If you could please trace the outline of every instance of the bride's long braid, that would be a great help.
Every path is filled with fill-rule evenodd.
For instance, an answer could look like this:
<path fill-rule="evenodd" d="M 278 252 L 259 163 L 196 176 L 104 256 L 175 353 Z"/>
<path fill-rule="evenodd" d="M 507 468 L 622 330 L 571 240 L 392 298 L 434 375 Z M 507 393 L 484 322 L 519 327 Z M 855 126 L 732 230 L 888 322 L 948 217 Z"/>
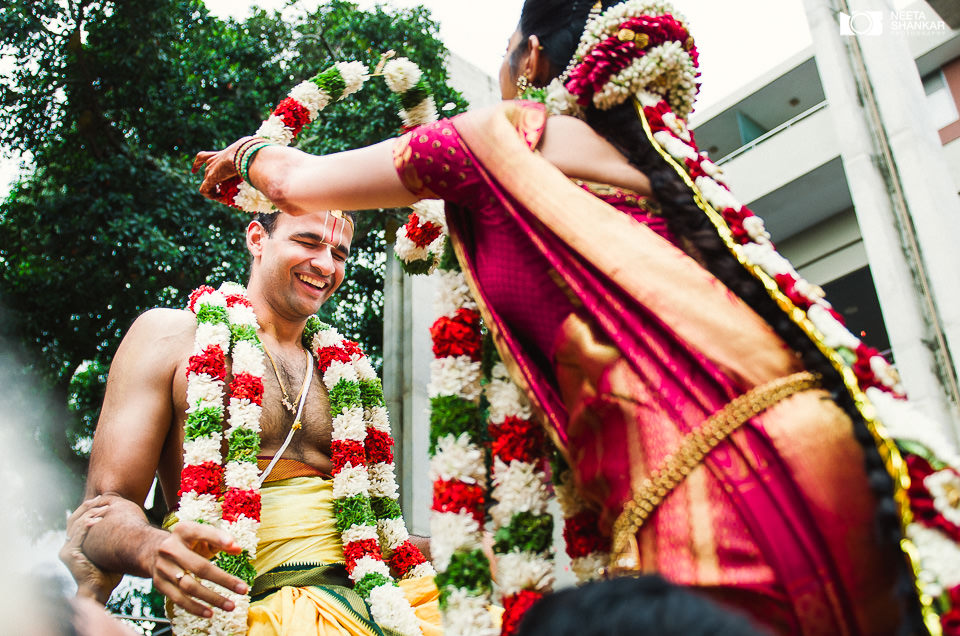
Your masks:
<path fill-rule="evenodd" d="M 902 535 L 892 479 L 885 468 L 875 442 L 839 374 L 804 332 L 779 308 L 760 282 L 744 269 L 725 246 L 709 219 L 697 206 L 690 191 L 671 166 L 667 165 L 650 143 L 636 113 L 630 100 L 606 111 L 588 107 L 585 120 L 650 179 L 654 195 L 660 204 L 666 222 L 673 234 L 686 240 L 690 254 L 763 318 L 790 347 L 801 355 L 807 369 L 822 374 L 826 388 L 834 400 L 848 415 L 853 423 L 853 432 L 864 453 L 865 466 L 870 487 L 877 499 L 876 526 L 880 545 L 898 565 L 898 592 L 902 601 L 904 618 L 898 632 L 903 635 L 925 633 L 910 570 L 899 550 L 899 542 Z M 519 28 L 524 38 L 533 34 L 537 35 L 556 76 L 560 74 L 575 50 L 593 2 L 583 0 L 527 0 L 524 5 Z M 618 4 L 618 0 L 602 0 L 603 8 Z"/>

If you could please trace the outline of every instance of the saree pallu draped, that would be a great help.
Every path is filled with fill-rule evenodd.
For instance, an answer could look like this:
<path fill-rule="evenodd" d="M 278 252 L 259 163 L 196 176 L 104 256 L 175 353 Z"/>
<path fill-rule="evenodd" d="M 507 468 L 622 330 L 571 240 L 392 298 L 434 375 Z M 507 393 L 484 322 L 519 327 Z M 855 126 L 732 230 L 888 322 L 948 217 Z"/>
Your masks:
<path fill-rule="evenodd" d="M 248 635 L 253 636 L 283 635 L 324 636 L 389 636 L 394 633 L 379 627 L 370 619 L 368 608 L 354 591 L 342 565 L 344 559 L 340 534 L 334 525 L 332 480 L 320 477 L 295 477 L 264 483 L 262 490 L 262 522 L 258 535 L 259 539 L 257 557 L 253 564 L 259 575 L 254 584 L 248 620 Z M 439 636 L 443 633 L 440 623 L 437 589 L 431 578 L 398 581 L 399 585 L 415 610 L 424 636 Z"/>
<path fill-rule="evenodd" d="M 541 107 L 515 102 L 489 110 L 466 114 L 434 127 L 415 130 L 397 144 L 397 169 L 408 188 L 423 195 L 428 191 L 448 200 L 447 218 L 456 253 L 500 353 L 539 411 L 544 425 L 572 468 L 580 494 L 599 508 L 606 533 L 636 488 L 679 446 L 682 439 L 730 400 L 754 388 L 803 370 L 799 357 L 750 308 L 684 252 L 653 230 L 581 189 L 534 151 L 546 117 Z M 893 632 L 898 619 L 889 560 L 897 556 L 880 552 L 873 538 L 874 503 L 849 418 L 821 389 L 793 395 L 756 417 L 720 444 L 663 502 L 637 535 L 642 570 L 660 574 L 742 609 L 778 634 L 881 634 Z M 553 320 L 548 338 L 531 338 L 513 317 L 518 313 L 491 270 L 490 252 L 511 261 L 534 298 L 536 285 L 559 291 L 567 307 L 558 317 L 557 302 L 540 309 Z M 499 242 L 516 240 L 519 248 L 505 249 Z"/>

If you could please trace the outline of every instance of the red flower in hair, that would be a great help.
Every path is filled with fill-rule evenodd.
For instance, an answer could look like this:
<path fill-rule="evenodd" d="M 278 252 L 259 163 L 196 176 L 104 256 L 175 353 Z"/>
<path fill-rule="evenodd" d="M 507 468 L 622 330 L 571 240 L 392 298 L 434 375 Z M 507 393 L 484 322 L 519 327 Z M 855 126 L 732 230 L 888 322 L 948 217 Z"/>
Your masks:
<path fill-rule="evenodd" d="M 455 480 L 439 480 L 434 483 L 432 510 L 439 512 L 466 512 L 472 515 L 479 523 L 483 524 L 484 512 L 484 489 L 477 484 L 468 484 Z"/>
<path fill-rule="evenodd" d="M 211 287 L 206 285 L 202 285 L 193 291 L 189 296 L 188 308 L 191 312 L 196 313 L 196 303 L 203 294 L 215 292 L 216 290 Z"/>
<path fill-rule="evenodd" d="M 348 543 L 343 546 L 345 564 L 348 572 L 352 572 L 356 565 L 356 562 L 364 557 L 369 556 L 379 560 L 381 559 L 381 552 L 380 547 L 376 539 L 367 539 Z"/>
<path fill-rule="evenodd" d="M 210 461 L 197 465 L 184 465 L 181 476 L 181 488 L 177 495 L 182 497 L 184 493 L 189 492 L 219 496 L 223 489 L 224 484 L 223 477 L 223 467 L 217 463 Z"/>
<path fill-rule="evenodd" d="M 428 221 L 422 223 L 417 214 L 411 212 L 407 223 L 404 227 L 408 238 L 418 247 L 423 248 L 432 243 L 441 234 L 442 228 Z"/>
<path fill-rule="evenodd" d="M 543 432 L 540 426 L 530 421 L 512 416 L 507 416 L 502 424 L 490 424 L 488 428 L 491 439 L 491 450 L 494 456 L 499 458 L 506 463 L 515 460 L 532 463 L 540 458 L 544 444 Z"/>
<path fill-rule="evenodd" d="M 879 354 L 878 350 L 862 343 L 856 348 L 856 360 L 852 367 L 860 385 L 864 389 L 871 387 L 876 387 L 886 391 L 888 390 L 877 378 L 872 369 L 870 359 L 874 356 Z"/>
<path fill-rule="evenodd" d="M 543 597 L 541 593 L 530 590 L 521 590 L 515 594 L 503 597 L 503 604 L 504 612 L 502 618 L 501 636 L 509 636 L 516 633 L 524 615 L 536 601 Z"/>
<path fill-rule="evenodd" d="M 239 399 L 248 399 L 252 404 L 262 405 L 263 394 L 264 390 L 263 383 L 261 378 L 247 373 L 237 373 L 229 386 L 230 396 Z"/>
<path fill-rule="evenodd" d="M 242 515 L 254 520 L 260 521 L 261 515 L 261 496 L 259 492 L 255 490 L 242 490 L 233 488 L 227 491 L 224 497 L 223 506 L 223 519 L 231 523 L 237 520 Z"/>
<path fill-rule="evenodd" d="M 291 129 L 294 136 L 297 136 L 305 125 L 309 123 L 309 111 L 302 105 L 293 98 L 287 97 L 279 103 L 272 113 L 283 120 L 284 126 Z"/>
<path fill-rule="evenodd" d="M 799 281 L 797 277 L 791 274 L 776 274 L 774 278 L 782 292 L 798 307 L 805 310 L 810 308 L 812 301 L 798 291 L 795 287 Z"/>
<path fill-rule="evenodd" d="M 478 311 L 460 308 L 453 317 L 444 316 L 438 319 L 430 329 L 433 340 L 433 353 L 438 358 L 466 355 L 476 362 L 480 360 L 482 338 L 480 333 L 479 322 L 480 317 Z"/>
<path fill-rule="evenodd" d="M 955 541 L 960 541 L 960 527 L 946 519 L 940 511 L 936 508 L 933 497 L 924 483 L 926 477 L 936 472 L 926 460 L 916 455 L 910 454 L 905 454 L 905 458 L 911 483 L 908 492 L 911 507 L 918 522 L 928 527 L 939 529 Z"/>
<path fill-rule="evenodd" d="M 216 380 L 224 380 L 226 374 L 225 357 L 222 348 L 218 345 L 210 345 L 201 352 L 190 357 L 188 363 L 187 372 L 187 377 L 191 374 L 205 374 Z"/>
<path fill-rule="evenodd" d="M 331 443 L 331 453 L 333 466 L 332 473 L 335 474 L 344 468 L 348 463 L 355 467 L 366 465 L 364 446 L 361 442 L 354 440 L 333 440 Z"/>
<path fill-rule="evenodd" d="M 421 551 L 408 540 L 395 549 L 389 560 L 389 564 L 402 576 L 418 565 L 427 561 Z"/>
<path fill-rule="evenodd" d="M 364 442 L 365 446 L 367 461 L 372 464 L 377 463 L 391 463 L 394 458 L 392 447 L 393 441 L 388 433 L 369 426 L 366 430 L 367 434 Z"/>
<path fill-rule="evenodd" d="M 325 373 L 326 371 L 335 360 L 343 363 L 347 363 L 351 361 L 350 355 L 347 350 L 340 346 L 331 346 L 318 349 L 316 353 L 317 363 L 317 367 L 321 374 Z"/>

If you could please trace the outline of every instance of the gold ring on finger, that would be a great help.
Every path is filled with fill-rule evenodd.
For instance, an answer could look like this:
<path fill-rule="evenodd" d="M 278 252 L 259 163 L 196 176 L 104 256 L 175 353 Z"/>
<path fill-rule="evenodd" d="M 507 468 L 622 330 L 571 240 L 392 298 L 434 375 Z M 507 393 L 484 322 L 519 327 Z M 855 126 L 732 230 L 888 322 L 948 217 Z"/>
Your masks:
<path fill-rule="evenodd" d="M 181 570 L 176 574 L 175 578 L 177 582 L 178 587 L 181 581 L 187 573 L 185 570 Z"/>

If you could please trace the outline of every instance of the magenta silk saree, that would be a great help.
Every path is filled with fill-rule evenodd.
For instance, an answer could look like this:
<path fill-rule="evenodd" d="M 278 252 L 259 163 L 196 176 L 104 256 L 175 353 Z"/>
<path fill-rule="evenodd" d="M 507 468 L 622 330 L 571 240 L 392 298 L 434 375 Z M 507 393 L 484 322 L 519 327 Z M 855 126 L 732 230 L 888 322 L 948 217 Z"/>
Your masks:
<path fill-rule="evenodd" d="M 395 152 L 398 172 L 411 192 L 447 199 L 447 219 L 458 257 L 500 353 L 518 384 L 528 392 L 547 430 L 573 470 L 580 493 L 600 511 L 605 533 L 643 480 L 676 449 L 681 439 L 732 399 L 753 388 L 803 370 L 799 357 L 744 303 L 669 240 L 667 233 L 579 188 L 534 152 L 546 120 L 539 105 L 512 102 L 414 130 L 399 140 Z M 641 569 L 690 586 L 752 615 L 758 623 L 781 634 L 892 634 L 898 619 L 890 561 L 899 555 L 881 553 L 874 542 L 873 522 L 875 502 L 869 491 L 861 450 L 846 414 L 821 390 L 808 390 L 781 401 L 722 442 L 665 500 L 636 535 Z"/>

